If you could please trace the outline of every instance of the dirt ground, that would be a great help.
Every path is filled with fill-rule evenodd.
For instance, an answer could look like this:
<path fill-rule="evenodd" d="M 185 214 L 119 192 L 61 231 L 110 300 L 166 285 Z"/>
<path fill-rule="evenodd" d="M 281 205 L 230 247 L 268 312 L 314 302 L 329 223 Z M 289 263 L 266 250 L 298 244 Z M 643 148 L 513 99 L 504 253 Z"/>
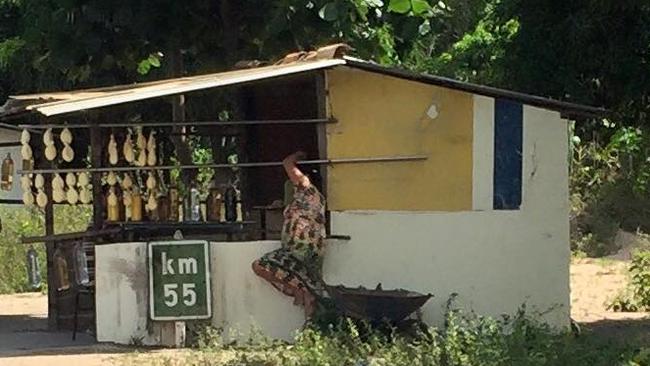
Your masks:
<path fill-rule="evenodd" d="M 606 310 L 605 303 L 615 297 L 626 285 L 628 280 L 627 273 L 628 262 L 619 260 L 605 259 L 579 259 L 573 261 L 570 272 L 571 280 L 571 312 L 573 320 L 582 323 L 590 323 L 607 320 L 636 319 L 648 318 L 650 314 L 646 313 L 636 313 L 614 312 Z"/>
<path fill-rule="evenodd" d="M 51 333 L 45 331 L 47 324 L 46 314 L 47 308 L 47 297 L 41 294 L 28 294 L 0 295 L 0 366 L 33 366 L 40 365 L 63 366 L 98 366 L 131 364 L 134 359 L 133 349 L 126 347 L 119 347 L 94 343 L 90 334 L 81 334 L 77 341 L 72 341 L 70 332 Z M 625 339 L 632 337 L 641 337 L 650 343 L 650 313 L 617 313 L 606 310 L 605 303 L 626 286 L 627 278 L 626 267 L 629 262 L 617 259 L 586 259 L 574 260 L 571 266 L 571 292 L 572 318 L 580 324 L 582 328 Z M 152 356 L 162 353 L 177 353 L 183 351 L 167 350 L 147 351 Z M 139 353 L 138 360 L 150 356 Z"/>

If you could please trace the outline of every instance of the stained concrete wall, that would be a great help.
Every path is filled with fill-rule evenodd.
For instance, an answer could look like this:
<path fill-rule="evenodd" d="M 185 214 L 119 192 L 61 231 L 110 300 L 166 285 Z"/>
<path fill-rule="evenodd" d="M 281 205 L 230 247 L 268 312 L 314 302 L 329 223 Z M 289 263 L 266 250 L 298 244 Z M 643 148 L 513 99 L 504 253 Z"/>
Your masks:
<path fill-rule="evenodd" d="M 113 342 L 123 344 L 127 344 L 139 339 L 145 344 L 153 345 L 158 344 L 160 340 L 147 332 L 148 305 L 147 244 L 142 242 L 96 245 L 95 250 L 96 286 L 96 316 L 97 340 L 101 342 Z"/>
<path fill-rule="evenodd" d="M 304 323 L 304 313 L 301 307 L 293 305 L 291 298 L 285 296 L 252 272 L 251 263 L 266 253 L 280 247 L 280 241 L 255 241 L 257 242 L 210 243 L 212 300 L 213 315 L 212 324 L 225 330 L 225 336 L 231 338 L 247 337 L 251 330 L 260 331 L 267 336 L 280 339 L 292 340 L 296 330 L 301 328 Z M 142 242 L 96 245 L 96 321 L 98 341 L 128 344 L 136 340 L 148 345 L 160 345 L 163 338 L 162 330 L 149 320 L 148 295 L 147 244 Z"/>

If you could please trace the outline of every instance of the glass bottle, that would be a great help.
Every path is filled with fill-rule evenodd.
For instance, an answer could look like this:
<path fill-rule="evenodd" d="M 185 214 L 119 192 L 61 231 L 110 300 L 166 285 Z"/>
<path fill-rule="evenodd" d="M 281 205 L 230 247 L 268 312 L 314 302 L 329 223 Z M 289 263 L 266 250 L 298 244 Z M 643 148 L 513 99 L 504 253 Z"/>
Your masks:
<path fill-rule="evenodd" d="M 223 199 L 222 199 L 220 203 L 219 216 L 219 222 L 224 222 L 226 221 L 225 216 L 226 209 L 225 208 L 225 203 Z"/>
<path fill-rule="evenodd" d="M 215 222 L 220 221 L 222 200 L 221 194 L 218 188 L 214 187 L 210 189 L 210 191 L 207 200 L 207 221 Z"/>
<path fill-rule="evenodd" d="M 237 195 L 236 191 L 234 187 L 230 186 L 226 190 L 224 194 L 225 212 L 225 221 L 232 222 L 236 221 L 237 217 L 237 213 L 236 209 L 237 205 Z"/>
<path fill-rule="evenodd" d="M 33 165 L 34 167 L 33 160 L 34 159 L 23 159 L 22 162 L 22 170 L 33 170 Z"/>
<path fill-rule="evenodd" d="M 168 220 L 175 222 L 179 221 L 179 194 L 177 186 L 171 186 L 169 189 L 169 211 Z"/>
<path fill-rule="evenodd" d="M 241 192 L 240 190 L 236 190 L 236 221 L 238 222 L 242 222 L 243 220 L 243 211 L 241 197 Z"/>
<path fill-rule="evenodd" d="M 158 220 L 164 222 L 169 221 L 170 213 L 170 203 L 169 194 L 167 195 L 163 195 L 158 197 L 158 205 L 157 209 L 158 215 Z"/>
<path fill-rule="evenodd" d="M 142 210 L 143 206 L 142 197 L 140 192 L 138 188 L 134 188 L 132 193 L 131 210 L 131 220 L 135 222 L 142 221 Z"/>
<path fill-rule="evenodd" d="M 55 272 L 57 276 L 58 282 L 57 291 L 63 291 L 69 289 L 70 285 L 67 261 L 64 256 L 60 248 L 57 248 L 54 254 L 54 260 Z"/>
<path fill-rule="evenodd" d="M 115 191 L 114 187 L 110 187 L 109 194 L 107 197 L 107 220 L 110 221 L 115 222 L 120 220 L 120 207 L 119 203 L 121 200 Z M 113 197 L 114 203 L 109 198 Z"/>
<path fill-rule="evenodd" d="M 9 191 L 12 189 L 14 170 L 14 163 L 9 152 L 5 158 L 2 163 L 1 169 L 0 180 L 0 189 L 7 191 Z"/>

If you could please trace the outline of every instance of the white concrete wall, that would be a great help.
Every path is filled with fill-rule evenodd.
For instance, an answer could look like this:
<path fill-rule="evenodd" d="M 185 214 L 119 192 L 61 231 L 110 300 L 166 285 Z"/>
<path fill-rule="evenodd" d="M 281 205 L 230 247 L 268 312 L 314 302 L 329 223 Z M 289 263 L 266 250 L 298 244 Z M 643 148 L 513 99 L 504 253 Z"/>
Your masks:
<path fill-rule="evenodd" d="M 305 320 L 302 308 L 293 304 L 293 299 L 281 293 L 253 272 L 251 266 L 252 262 L 267 253 L 280 247 L 280 241 L 260 241 L 254 242 L 211 243 L 212 290 L 213 302 L 213 315 L 212 324 L 227 331 L 226 337 L 240 335 L 246 337 L 252 329 L 263 332 L 266 336 L 279 339 L 292 340 L 296 330 L 301 328 Z"/>
<path fill-rule="evenodd" d="M 542 312 L 556 308 L 545 316 L 548 322 L 557 326 L 566 326 L 569 320 L 569 233 L 568 208 L 567 124 L 557 113 L 524 106 L 523 202 L 520 210 L 506 211 L 441 212 L 419 213 L 395 212 L 331 212 L 332 233 L 351 235 L 351 242 L 330 246 L 325 262 L 325 279 L 330 284 L 362 285 L 373 288 L 380 281 L 384 288 L 405 288 L 436 295 L 424 308 L 424 320 L 433 324 L 442 324 L 445 300 L 453 293 L 459 293 L 458 303 L 481 314 L 498 316 L 505 313 L 513 314 L 521 304 L 526 303 L 529 310 Z"/>
<path fill-rule="evenodd" d="M 494 136 L 494 99 L 478 95 L 473 95 L 473 124 L 472 177 L 472 204 L 473 210 L 492 210 L 493 204 Z"/>
<path fill-rule="evenodd" d="M 160 340 L 147 332 L 148 304 L 147 245 L 143 242 L 135 242 L 104 245 L 97 245 L 95 249 L 96 281 L 96 318 L 97 340 L 101 342 L 113 342 L 127 345 L 136 339 L 141 339 L 145 345 L 158 345 Z"/>

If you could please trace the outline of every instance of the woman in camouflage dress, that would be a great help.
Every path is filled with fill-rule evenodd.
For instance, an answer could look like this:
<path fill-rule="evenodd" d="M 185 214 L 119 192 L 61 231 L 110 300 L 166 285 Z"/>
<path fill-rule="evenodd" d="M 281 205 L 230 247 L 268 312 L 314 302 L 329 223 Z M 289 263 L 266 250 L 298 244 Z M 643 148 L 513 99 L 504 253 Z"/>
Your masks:
<path fill-rule="evenodd" d="M 287 295 L 294 297 L 295 304 L 304 306 L 306 316 L 310 318 L 315 310 L 316 300 L 324 291 L 321 279 L 322 256 L 324 248 L 325 228 L 325 202 L 324 198 L 307 175 L 302 172 L 296 165 L 298 160 L 304 158 L 304 153 L 298 152 L 284 158 L 283 165 L 290 180 L 294 187 L 293 198 L 286 207 L 284 211 L 284 221 L 281 238 L 282 244 L 281 248 L 266 254 L 252 264 L 253 271 L 259 276 L 271 283 L 275 288 Z"/>

